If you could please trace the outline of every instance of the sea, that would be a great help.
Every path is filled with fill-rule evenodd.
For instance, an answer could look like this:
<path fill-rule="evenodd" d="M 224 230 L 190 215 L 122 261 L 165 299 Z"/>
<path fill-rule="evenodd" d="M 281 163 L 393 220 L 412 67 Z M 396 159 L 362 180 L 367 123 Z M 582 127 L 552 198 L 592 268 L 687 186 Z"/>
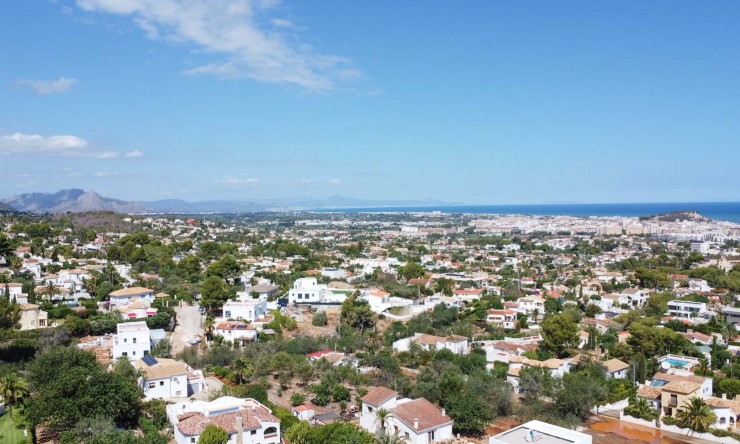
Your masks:
<path fill-rule="evenodd" d="M 594 216 L 615 216 L 632 217 L 649 216 L 677 211 L 695 211 L 712 220 L 728 221 L 740 224 L 740 202 L 686 202 L 682 203 L 621 203 L 599 204 L 544 204 L 522 205 L 453 205 L 419 206 L 377 207 L 353 208 L 339 208 L 316 210 L 320 212 L 363 213 L 382 212 L 439 212 L 449 214 L 510 214 L 533 215 L 554 215 L 583 217 Z"/>

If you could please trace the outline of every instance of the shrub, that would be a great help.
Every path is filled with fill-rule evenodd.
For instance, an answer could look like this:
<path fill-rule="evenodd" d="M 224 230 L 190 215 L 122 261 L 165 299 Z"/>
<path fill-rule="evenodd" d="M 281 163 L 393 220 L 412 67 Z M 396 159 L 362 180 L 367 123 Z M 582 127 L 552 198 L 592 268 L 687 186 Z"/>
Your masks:
<path fill-rule="evenodd" d="M 328 323 L 328 317 L 326 313 L 327 312 L 317 312 L 314 316 L 312 320 L 312 324 L 313 326 L 322 327 L 327 325 Z"/>
<path fill-rule="evenodd" d="M 291 404 L 294 406 L 304 405 L 306 399 L 304 394 L 303 396 L 303 394 L 299 392 L 295 392 L 291 397 Z"/>

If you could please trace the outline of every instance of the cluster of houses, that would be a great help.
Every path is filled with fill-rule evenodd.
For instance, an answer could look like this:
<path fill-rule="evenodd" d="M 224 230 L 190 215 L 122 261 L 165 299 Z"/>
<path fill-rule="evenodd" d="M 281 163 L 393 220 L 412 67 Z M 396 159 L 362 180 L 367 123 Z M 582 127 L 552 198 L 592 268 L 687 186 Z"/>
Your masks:
<path fill-rule="evenodd" d="M 698 364 L 698 359 L 684 356 L 668 355 L 660 359 L 660 370 L 643 384 L 638 387 L 636 396 L 645 400 L 658 412 L 660 418 L 669 417 L 675 417 L 678 412 L 684 408 L 688 400 L 695 397 L 702 398 L 715 414 L 717 419 L 713 427 L 720 429 L 735 428 L 740 420 L 740 399 L 728 399 L 727 395 L 723 394 L 719 397 L 713 396 L 713 378 L 695 375 L 693 370 Z"/>

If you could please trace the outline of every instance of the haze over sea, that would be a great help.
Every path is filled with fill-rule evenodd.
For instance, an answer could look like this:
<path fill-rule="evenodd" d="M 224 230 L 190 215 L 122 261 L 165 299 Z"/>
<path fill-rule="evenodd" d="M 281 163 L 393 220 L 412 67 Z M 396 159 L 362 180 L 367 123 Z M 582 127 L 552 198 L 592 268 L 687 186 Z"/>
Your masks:
<path fill-rule="evenodd" d="M 616 216 L 631 217 L 648 216 L 676 211 L 695 211 L 713 220 L 719 220 L 740 223 L 740 202 L 692 202 L 680 203 L 618 203 L 596 204 L 544 204 L 522 205 L 457 205 L 385 207 L 347 208 L 325 209 L 319 211 L 324 212 L 344 212 L 349 213 L 372 212 L 432 212 L 437 211 L 445 213 L 494 214 L 551 215 L 574 216 L 582 217 L 595 216 Z"/>

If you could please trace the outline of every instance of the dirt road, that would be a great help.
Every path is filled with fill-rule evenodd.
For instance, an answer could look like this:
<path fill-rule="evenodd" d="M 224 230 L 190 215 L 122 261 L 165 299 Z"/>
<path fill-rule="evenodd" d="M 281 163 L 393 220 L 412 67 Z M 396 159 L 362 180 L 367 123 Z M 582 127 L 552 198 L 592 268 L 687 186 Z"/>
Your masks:
<path fill-rule="evenodd" d="M 198 310 L 198 305 L 189 306 L 184 304 L 184 306 L 175 308 L 178 323 L 171 337 L 172 343 L 172 352 L 175 354 L 183 350 L 184 347 L 190 345 L 186 342 L 195 337 L 202 336 L 203 332 L 202 324 L 203 320 L 203 316 Z"/>

